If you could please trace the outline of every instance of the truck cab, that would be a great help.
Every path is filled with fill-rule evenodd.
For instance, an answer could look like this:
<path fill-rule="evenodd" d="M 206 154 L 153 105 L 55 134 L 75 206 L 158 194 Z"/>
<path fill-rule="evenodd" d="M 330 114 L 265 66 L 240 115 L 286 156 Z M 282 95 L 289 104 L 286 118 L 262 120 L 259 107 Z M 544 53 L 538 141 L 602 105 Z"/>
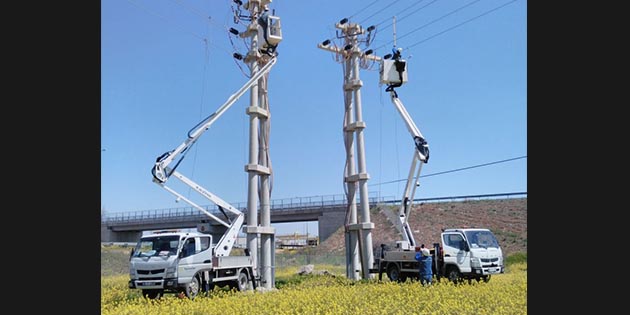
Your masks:
<path fill-rule="evenodd" d="M 465 278 L 470 280 L 474 279 L 479 280 L 489 281 L 491 275 L 494 274 L 504 273 L 504 264 L 502 250 L 495 236 L 489 229 L 475 228 L 465 228 L 461 229 L 445 229 L 441 234 L 441 241 L 442 245 L 436 263 L 437 274 L 442 274 L 446 276 L 451 280 L 455 282 Z"/>

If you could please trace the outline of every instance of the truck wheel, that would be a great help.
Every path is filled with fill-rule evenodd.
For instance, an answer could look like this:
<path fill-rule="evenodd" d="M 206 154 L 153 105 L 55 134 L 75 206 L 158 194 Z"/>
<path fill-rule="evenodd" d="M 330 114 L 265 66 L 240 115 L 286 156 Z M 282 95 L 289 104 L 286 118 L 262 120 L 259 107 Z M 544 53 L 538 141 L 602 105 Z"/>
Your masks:
<path fill-rule="evenodd" d="M 159 289 L 143 289 L 142 291 L 142 295 L 147 298 L 150 299 L 156 299 L 161 297 L 163 293 L 163 291 Z"/>
<path fill-rule="evenodd" d="M 487 276 L 482 276 L 481 278 L 485 283 L 486 281 L 486 283 L 490 281 L 491 275 L 485 275 Z"/>
<path fill-rule="evenodd" d="M 400 271 L 397 265 L 395 264 L 390 264 L 387 268 L 387 274 L 390 280 L 399 282 L 402 281 L 401 278 Z"/>
<path fill-rule="evenodd" d="M 453 267 L 452 267 L 448 269 L 447 275 L 448 279 L 452 282 L 456 284 L 460 283 L 461 281 L 461 277 L 457 268 Z"/>
<path fill-rule="evenodd" d="M 187 297 L 192 300 L 199 294 L 200 288 L 200 284 L 199 279 L 197 275 L 195 275 L 190 283 L 187 284 L 184 291 Z"/>
<path fill-rule="evenodd" d="M 247 274 L 245 271 L 240 271 L 242 272 L 239 272 L 238 278 L 236 282 L 236 286 L 239 291 L 246 291 L 248 286 L 248 282 L 249 282 Z"/>

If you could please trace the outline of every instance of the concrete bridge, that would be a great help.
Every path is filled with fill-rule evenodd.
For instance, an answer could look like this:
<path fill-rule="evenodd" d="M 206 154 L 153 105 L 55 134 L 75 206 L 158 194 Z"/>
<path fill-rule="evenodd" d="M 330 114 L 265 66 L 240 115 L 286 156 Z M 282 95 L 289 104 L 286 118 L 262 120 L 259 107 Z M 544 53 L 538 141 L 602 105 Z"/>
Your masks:
<path fill-rule="evenodd" d="M 217 229 L 216 235 L 222 234 L 225 228 L 200 211 L 192 207 L 185 207 L 181 208 L 174 208 L 120 213 L 104 216 L 101 221 L 101 242 L 136 242 L 141 236 L 143 231 L 169 229 L 196 228 L 201 224 L 210 224 L 212 228 Z M 329 195 L 271 200 L 271 223 L 318 221 L 318 233 L 320 240 L 324 240 L 345 223 L 345 214 L 347 203 L 345 195 Z M 216 205 L 204 206 L 207 211 L 220 218 L 226 218 Z M 245 214 L 245 224 L 247 221 L 247 203 L 231 204 Z M 384 198 L 370 197 L 370 208 L 385 200 Z"/>
<path fill-rule="evenodd" d="M 210 229 L 215 229 L 212 234 L 221 235 L 226 228 L 216 222 L 200 211 L 192 207 L 183 207 L 181 208 L 173 208 L 119 213 L 103 216 L 101 220 L 101 242 L 136 242 L 141 236 L 143 231 L 169 229 L 196 228 L 200 225 L 211 224 Z M 345 195 L 330 195 L 324 196 L 301 197 L 271 200 L 271 223 L 318 221 L 318 234 L 321 242 L 325 240 L 340 227 L 344 224 L 347 203 Z M 515 193 L 507 193 L 415 199 L 414 202 L 440 202 L 475 199 L 508 198 L 514 196 L 526 196 L 527 192 L 519 192 Z M 378 204 L 399 204 L 400 200 L 389 197 L 369 197 L 370 209 Z M 215 204 L 203 208 L 220 218 L 225 217 Z M 231 204 L 247 215 L 246 202 Z"/>

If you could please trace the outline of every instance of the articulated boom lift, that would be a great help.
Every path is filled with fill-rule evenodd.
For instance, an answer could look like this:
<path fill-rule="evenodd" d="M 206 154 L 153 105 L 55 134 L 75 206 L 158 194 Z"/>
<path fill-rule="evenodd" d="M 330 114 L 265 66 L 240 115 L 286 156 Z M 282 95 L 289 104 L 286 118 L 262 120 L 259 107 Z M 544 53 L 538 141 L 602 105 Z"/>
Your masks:
<path fill-rule="evenodd" d="M 388 85 L 386 91 L 390 92 L 391 100 L 397 110 L 401 116 L 414 141 L 415 148 L 404 192 L 401 201 L 401 205 L 399 211 L 399 220 L 395 226 L 403 236 L 403 241 L 400 245 L 403 250 L 414 248 L 416 244 L 413 234 L 409 225 L 408 220 L 416 189 L 419 185 L 419 178 L 423 163 L 428 163 L 429 155 L 429 147 L 427 142 L 410 116 L 394 89 L 400 86 L 407 81 L 406 61 L 402 59 L 400 54 L 402 49 L 394 49 L 394 53 L 392 59 L 388 59 L 382 60 L 380 72 L 381 77 L 379 81 Z M 414 185 L 414 172 L 416 181 Z"/>
<path fill-rule="evenodd" d="M 178 172 L 176 170 L 188 151 L 204 132 L 252 86 L 258 82 L 258 80 L 268 73 L 277 60 L 274 56 L 268 63 L 257 72 L 234 94 L 218 109 L 212 114 L 203 120 L 188 132 L 188 138 L 174 150 L 166 152 L 157 158 L 155 164 L 152 169 L 153 181 L 178 198 L 186 202 L 224 226 L 228 228 L 216 245 L 215 256 L 228 256 L 234 244 L 244 220 L 244 214 L 240 211 L 228 203 L 185 176 Z M 227 222 L 217 217 L 202 207 L 182 195 L 166 185 L 167 181 L 172 175 L 212 202 L 217 205 L 221 212 L 225 215 Z M 226 215 L 225 210 L 226 210 L 237 216 L 233 221 Z M 178 159 L 173 167 L 169 166 L 177 159 Z"/>

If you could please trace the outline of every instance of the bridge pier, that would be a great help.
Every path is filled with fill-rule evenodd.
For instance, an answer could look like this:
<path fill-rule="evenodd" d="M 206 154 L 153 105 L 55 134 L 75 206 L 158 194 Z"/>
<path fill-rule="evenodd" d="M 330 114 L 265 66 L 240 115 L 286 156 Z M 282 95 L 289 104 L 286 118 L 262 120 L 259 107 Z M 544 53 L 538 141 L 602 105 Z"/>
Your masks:
<path fill-rule="evenodd" d="M 142 231 L 114 231 L 110 229 L 106 226 L 102 225 L 101 228 L 101 242 L 134 242 L 134 243 L 138 241 L 142 235 Z"/>
<path fill-rule="evenodd" d="M 327 239 L 329 237 L 341 227 L 344 225 L 345 219 L 345 211 L 336 211 L 334 212 L 323 212 L 318 218 L 318 230 L 320 243 Z"/>

